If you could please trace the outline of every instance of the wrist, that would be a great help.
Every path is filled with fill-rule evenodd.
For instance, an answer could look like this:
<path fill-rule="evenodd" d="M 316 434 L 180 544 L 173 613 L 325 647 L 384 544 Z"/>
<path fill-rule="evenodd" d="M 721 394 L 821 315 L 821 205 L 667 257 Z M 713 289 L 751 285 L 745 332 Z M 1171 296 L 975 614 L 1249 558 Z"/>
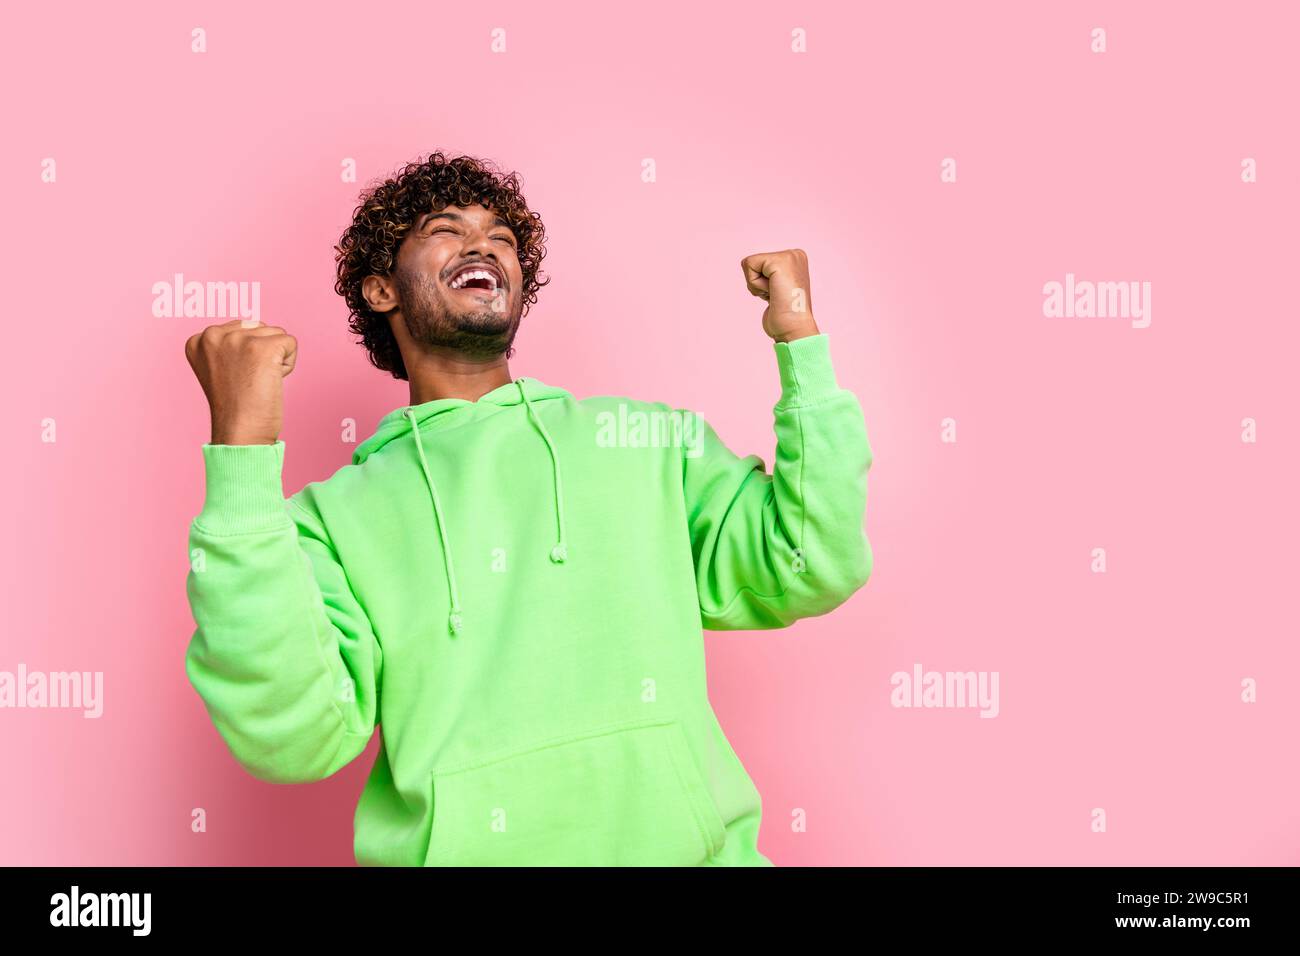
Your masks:
<path fill-rule="evenodd" d="M 805 322 L 782 331 L 773 336 L 773 341 L 787 343 L 811 336 L 821 334 L 814 320 L 810 318 Z"/>
<path fill-rule="evenodd" d="M 274 445 L 278 439 L 277 435 L 261 432 L 250 431 L 246 429 L 213 427 L 211 436 L 210 444 L 217 445 Z"/>
<path fill-rule="evenodd" d="M 213 417 L 211 424 L 211 444 L 228 445 L 274 445 L 278 439 L 278 429 L 271 423 Z"/>

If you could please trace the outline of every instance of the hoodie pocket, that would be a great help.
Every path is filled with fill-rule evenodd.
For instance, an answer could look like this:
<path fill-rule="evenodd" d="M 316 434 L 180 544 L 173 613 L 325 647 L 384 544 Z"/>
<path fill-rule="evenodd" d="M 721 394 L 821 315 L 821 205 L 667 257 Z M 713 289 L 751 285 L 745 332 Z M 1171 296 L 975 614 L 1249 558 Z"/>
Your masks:
<path fill-rule="evenodd" d="M 640 721 L 572 736 L 432 773 L 433 820 L 425 866 L 696 866 L 721 851 L 726 839 L 725 827 L 690 753 L 682 726 L 677 720 Z"/>

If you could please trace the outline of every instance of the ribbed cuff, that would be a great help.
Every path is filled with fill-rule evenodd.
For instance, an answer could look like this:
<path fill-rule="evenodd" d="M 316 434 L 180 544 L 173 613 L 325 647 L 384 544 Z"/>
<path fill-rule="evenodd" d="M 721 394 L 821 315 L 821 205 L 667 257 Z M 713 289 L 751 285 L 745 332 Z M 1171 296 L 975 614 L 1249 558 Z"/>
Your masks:
<path fill-rule="evenodd" d="M 203 444 L 202 449 L 205 465 L 206 487 L 204 506 L 195 522 L 204 530 L 214 534 L 234 534 L 292 526 L 283 496 L 282 473 L 284 442 L 280 440 L 273 444 L 235 445 Z"/>
<path fill-rule="evenodd" d="M 797 339 L 788 343 L 774 342 L 782 390 L 778 406 L 786 407 L 812 404 L 835 393 L 839 387 L 831 362 L 828 334 L 822 333 Z"/>

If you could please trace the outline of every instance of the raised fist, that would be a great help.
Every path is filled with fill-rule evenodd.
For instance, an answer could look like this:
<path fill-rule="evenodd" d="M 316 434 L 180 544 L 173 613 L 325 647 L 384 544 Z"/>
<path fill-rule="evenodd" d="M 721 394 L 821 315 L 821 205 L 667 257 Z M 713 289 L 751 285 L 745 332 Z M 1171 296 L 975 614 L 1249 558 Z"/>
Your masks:
<path fill-rule="evenodd" d="M 208 327 L 190 337 L 185 344 L 185 354 L 201 385 L 210 405 L 212 432 L 211 443 L 229 445 L 272 444 L 278 440 L 283 418 L 283 380 L 294 368 L 297 355 L 297 340 L 278 326 L 250 325 L 247 320 L 236 319 Z"/>
<path fill-rule="evenodd" d="M 749 255 L 741 263 L 748 291 L 767 302 L 762 321 L 764 331 L 776 342 L 788 342 L 807 336 L 820 333 L 813 317 L 809 281 L 808 257 L 801 248 Z"/>

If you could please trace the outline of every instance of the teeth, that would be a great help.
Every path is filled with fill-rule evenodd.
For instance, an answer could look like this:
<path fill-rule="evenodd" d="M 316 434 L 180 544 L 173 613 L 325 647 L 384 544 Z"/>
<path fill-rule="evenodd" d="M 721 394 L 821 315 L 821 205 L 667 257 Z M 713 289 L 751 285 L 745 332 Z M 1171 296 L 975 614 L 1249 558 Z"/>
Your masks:
<path fill-rule="evenodd" d="M 486 279 L 490 282 L 493 292 L 497 287 L 497 279 L 494 274 L 486 270 L 468 270 L 457 275 L 450 283 L 450 287 L 454 289 L 460 289 L 470 280 L 476 278 Z"/>

